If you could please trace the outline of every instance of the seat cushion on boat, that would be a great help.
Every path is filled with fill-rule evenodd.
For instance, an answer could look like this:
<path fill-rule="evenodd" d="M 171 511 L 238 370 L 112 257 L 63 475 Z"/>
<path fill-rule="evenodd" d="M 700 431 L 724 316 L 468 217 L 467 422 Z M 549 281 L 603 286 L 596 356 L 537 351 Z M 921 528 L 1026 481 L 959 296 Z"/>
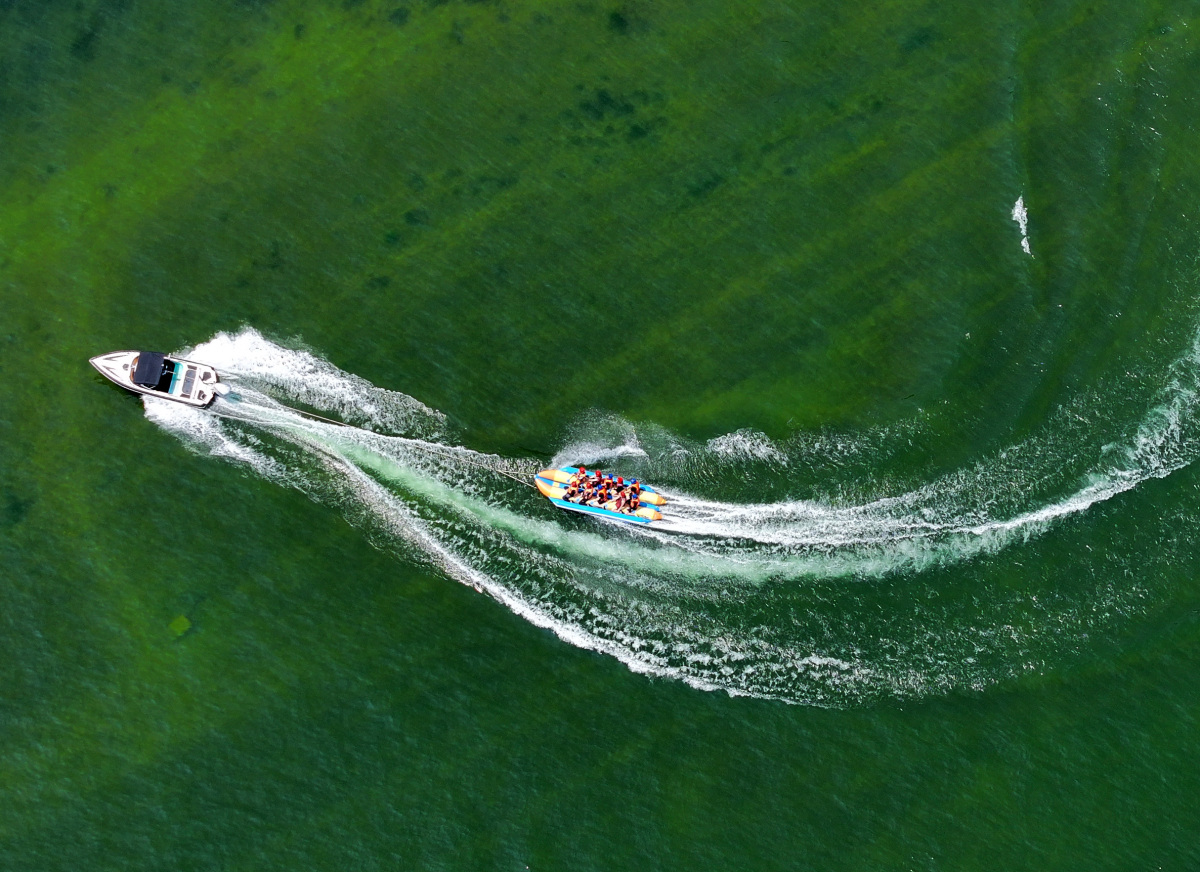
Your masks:
<path fill-rule="evenodd" d="M 142 351 L 139 355 L 132 381 L 141 387 L 156 388 L 163 371 L 163 365 L 166 355 L 162 353 Z"/>

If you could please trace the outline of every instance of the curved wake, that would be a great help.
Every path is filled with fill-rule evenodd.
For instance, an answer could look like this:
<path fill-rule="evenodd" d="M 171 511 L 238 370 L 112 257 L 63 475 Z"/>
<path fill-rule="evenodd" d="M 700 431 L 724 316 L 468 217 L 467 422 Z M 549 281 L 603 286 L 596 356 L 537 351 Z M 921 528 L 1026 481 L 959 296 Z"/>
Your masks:
<path fill-rule="evenodd" d="M 903 697 L 963 686 L 982 686 L 1028 668 L 1031 634 L 1006 625 L 1001 602 L 991 623 L 911 604 L 907 623 L 888 614 L 858 586 L 837 579 L 887 578 L 949 566 L 1037 537 L 1055 522 L 1191 462 L 1197 454 L 1196 407 L 1200 397 L 1200 343 L 1174 366 L 1158 400 L 1135 431 L 1088 459 L 1049 449 L 1051 437 L 1009 449 L 971 468 L 906 492 L 857 501 L 793 500 L 753 505 L 690 496 L 736 468 L 777 475 L 820 452 L 863 451 L 863 445 L 778 444 L 746 430 L 694 446 L 657 427 L 637 427 L 608 416 L 582 423 L 589 437 L 568 446 L 553 460 L 614 466 L 660 484 L 671 499 L 665 522 L 647 528 L 613 529 L 586 519 L 567 518 L 508 478 L 478 474 L 478 466 L 530 475 L 544 463 L 482 454 L 452 444 L 444 415 L 403 394 L 380 389 L 306 351 L 286 348 L 246 328 L 237 334 L 219 334 L 187 354 L 215 366 L 238 394 L 205 411 L 147 397 L 146 417 L 202 451 L 247 465 L 265 477 L 337 506 L 383 547 L 395 548 L 493 596 L 512 610 L 573 644 L 610 654 L 637 672 L 676 677 L 695 687 L 814 704 L 840 705 L 884 696 Z M 302 403 L 358 425 L 342 427 L 307 419 L 284 403 Z"/>

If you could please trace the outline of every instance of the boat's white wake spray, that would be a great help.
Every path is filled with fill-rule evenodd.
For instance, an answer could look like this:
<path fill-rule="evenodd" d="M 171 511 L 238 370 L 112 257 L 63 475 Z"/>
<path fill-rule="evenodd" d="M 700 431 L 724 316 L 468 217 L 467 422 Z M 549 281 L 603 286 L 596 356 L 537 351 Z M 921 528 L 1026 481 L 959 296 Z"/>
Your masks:
<path fill-rule="evenodd" d="M 865 599 L 860 584 L 827 585 L 823 580 L 893 576 L 945 567 L 1037 536 L 1057 521 L 1191 462 L 1200 443 L 1195 430 L 1200 346 L 1178 363 L 1156 403 L 1134 434 L 1075 475 L 1057 454 L 1037 464 L 1038 445 L 1018 446 L 975 467 L 906 492 L 845 505 L 802 499 L 752 505 L 713 501 L 683 492 L 729 463 L 796 464 L 804 449 L 777 445 L 759 434 L 739 432 L 697 447 L 654 428 L 638 429 L 610 418 L 618 437 L 575 443 L 554 460 L 634 464 L 645 479 L 664 482 L 671 499 L 665 523 L 626 531 L 563 517 L 512 480 L 480 471 L 531 476 L 543 462 L 500 458 L 453 445 L 444 415 L 401 393 L 382 390 L 304 350 L 288 349 L 247 328 L 236 334 L 220 334 L 187 354 L 214 366 L 235 390 L 207 411 L 147 398 L 147 416 L 199 450 L 249 465 L 264 476 L 338 506 L 382 546 L 395 548 L 495 597 L 515 612 L 574 644 L 611 654 L 636 671 L 677 677 L 697 687 L 828 705 L 878 696 L 921 694 L 937 688 L 985 684 L 1026 667 L 1007 661 L 1005 646 L 983 616 L 931 630 L 916 618 L 901 628 Z M 339 417 L 352 426 L 337 425 L 287 406 L 296 402 Z M 1031 492 L 1059 493 L 1029 506 Z"/>

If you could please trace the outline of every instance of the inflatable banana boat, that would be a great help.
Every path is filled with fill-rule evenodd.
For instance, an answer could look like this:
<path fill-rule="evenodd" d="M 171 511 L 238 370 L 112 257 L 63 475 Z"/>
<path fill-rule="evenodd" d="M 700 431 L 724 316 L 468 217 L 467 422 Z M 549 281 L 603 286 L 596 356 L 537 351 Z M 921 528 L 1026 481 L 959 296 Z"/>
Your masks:
<path fill-rule="evenodd" d="M 546 469 L 538 473 L 535 482 L 539 492 L 558 508 L 627 523 L 646 524 L 663 519 L 657 508 L 665 504 L 666 499 L 652 488 L 641 483 L 640 499 L 641 506 L 635 513 L 619 512 L 604 506 L 613 506 L 612 502 L 599 506 L 586 505 L 564 499 L 567 484 L 572 476 L 579 470 L 574 467 Z"/>

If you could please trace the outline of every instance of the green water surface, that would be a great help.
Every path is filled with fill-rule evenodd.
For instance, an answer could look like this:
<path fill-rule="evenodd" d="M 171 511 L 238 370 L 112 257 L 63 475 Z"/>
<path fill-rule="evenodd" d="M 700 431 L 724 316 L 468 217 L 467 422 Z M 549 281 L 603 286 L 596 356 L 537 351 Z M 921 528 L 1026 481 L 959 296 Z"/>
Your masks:
<path fill-rule="evenodd" d="M 1194 3 L 1081 0 L 1038 4 L 631 2 L 0 0 L 0 869 L 307 869 L 1186 870 L 1200 867 L 1200 595 L 1196 582 L 1200 476 L 1189 463 L 1052 526 L 1040 537 L 943 567 L 813 583 L 814 599 L 851 598 L 923 645 L 888 655 L 918 673 L 943 650 L 939 613 L 982 626 L 1012 605 L 1005 669 L 945 688 L 817 706 L 738 697 L 632 671 L 616 659 L 576 647 L 421 562 L 379 547 L 332 506 L 185 448 L 85 365 L 89 356 L 121 348 L 181 349 L 246 325 L 446 413 L 462 445 L 510 457 L 550 459 L 596 410 L 702 441 L 749 427 L 782 444 L 886 439 L 823 476 L 754 484 L 728 471 L 703 484 L 707 496 L 751 500 L 901 493 L 1042 438 L 1065 467 L 1136 431 L 1186 358 L 1197 330 L 1200 170 L 1200 16 Z M 1029 255 L 1011 213 L 1019 196 L 1028 209 Z"/>

